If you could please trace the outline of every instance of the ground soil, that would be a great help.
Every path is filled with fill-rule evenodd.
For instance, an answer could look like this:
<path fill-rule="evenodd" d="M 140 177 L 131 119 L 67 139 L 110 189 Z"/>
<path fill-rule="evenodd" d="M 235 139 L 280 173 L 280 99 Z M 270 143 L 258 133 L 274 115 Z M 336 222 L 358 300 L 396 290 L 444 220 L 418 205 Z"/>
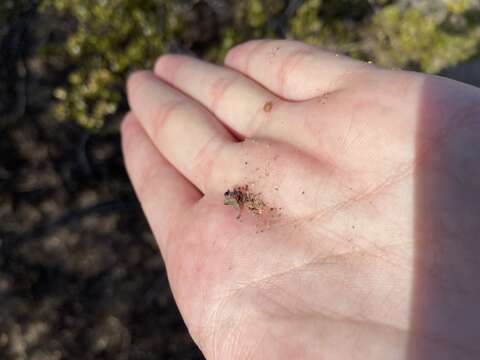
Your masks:
<path fill-rule="evenodd" d="M 64 79 L 62 73 L 50 72 L 40 66 L 35 51 L 35 37 L 43 28 L 32 29 L 34 13 L 26 9 L 11 17 L 8 23 L 0 24 L 0 360 L 116 359 L 203 359 L 201 354 L 188 334 L 171 294 L 162 260 L 126 174 L 121 153 L 118 129 L 119 117 L 114 118 L 100 132 L 92 133 L 72 123 L 60 123 L 47 114 L 52 98 L 52 88 Z"/>

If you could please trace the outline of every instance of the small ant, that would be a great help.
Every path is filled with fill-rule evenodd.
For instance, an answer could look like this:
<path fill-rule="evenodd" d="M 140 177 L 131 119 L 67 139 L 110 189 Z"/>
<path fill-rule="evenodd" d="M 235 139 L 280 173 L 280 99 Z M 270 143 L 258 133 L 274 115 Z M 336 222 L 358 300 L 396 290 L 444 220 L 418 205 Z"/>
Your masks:
<path fill-rule="evenodd" d="M 242 211 L 245 206 L 251 211 L 255 214 L 261 214 L 265 205 L 262 200 L 258 199 L 256 195 L 249 192 L 248 185 L 234 187 L 233 190 L 227 190 L 224 194 L 224 204 L 236 208 L 239 212 L 236 219 L 240 219 Z"/>

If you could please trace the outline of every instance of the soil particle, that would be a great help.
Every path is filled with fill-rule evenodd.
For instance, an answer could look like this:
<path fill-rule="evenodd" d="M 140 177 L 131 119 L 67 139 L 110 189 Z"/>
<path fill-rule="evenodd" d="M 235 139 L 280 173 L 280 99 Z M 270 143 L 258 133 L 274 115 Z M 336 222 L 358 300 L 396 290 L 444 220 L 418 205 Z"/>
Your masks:
<path fill-rule="evenodd" d="M 262 199 L 262 193 L 256 193 L 251 190 L 252 186 L 244 185 L 235 187 L 231 190 L 227 190 L 224 194 L 224 205 L 231 206 L 238 210 L 237 220 L 241 222 L 241 218 L 244 208 L 257 218 L 256 229 L 256 234 L 259 234 L 269 230 L 273 225 L 278 223 L 282 216 L 282 207 L 277 207 L 267 206 Z"/>
<path fill-rule="evenodd" d="M 322 95 L 319 99 L 320 104 L 326 104 L 329 97 L 329 93 L 326 93 Z"/>
<path fill-rule="evenodd" d="M 261 215 L 264 211 L 266 206 L 262 199 L 260 193 L 254 193 L 250 191 L 248 185 L 234 187 L 232 190 L 227 190 L 224 194 L 224 204 L 236 208 L 239 212 L 236 219 L 240 219 L 242 212 L 245 208 L 253 214 L 256 215 Z"/>
<path fill-rule="evenodd" d="M 266 102 L 263 108 L 264 111 L 268 113 L 269 112 L 271 111 L 273 107 L 273 103 L 271 101 L 267 101 L 269 102 Z"/>

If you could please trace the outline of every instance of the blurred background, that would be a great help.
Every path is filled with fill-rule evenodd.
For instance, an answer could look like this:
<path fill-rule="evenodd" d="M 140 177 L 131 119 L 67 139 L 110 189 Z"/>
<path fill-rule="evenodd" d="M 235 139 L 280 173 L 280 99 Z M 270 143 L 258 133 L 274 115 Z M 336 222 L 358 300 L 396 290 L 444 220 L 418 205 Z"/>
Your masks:
<path fill-rule="evenodd" d="M 261 37 L 298 39 L 391 68 L 401 68 L 440 74 L 478 85 L 480 79 L 480 0 L 195 0 L 0 0 L 0 359 L 60 360 L 65 359 L 203 359 L 191 340 L 171 296 L 163 264 L 124 169 L 118 133 L 119 121 L 127 109 L 124 91 L 125 76 L 132 70 L 150 66 L 159 55 L 165 52 L 185 53 L 215 62 L 221 62 L 227 50 L 239 42 Z"/>

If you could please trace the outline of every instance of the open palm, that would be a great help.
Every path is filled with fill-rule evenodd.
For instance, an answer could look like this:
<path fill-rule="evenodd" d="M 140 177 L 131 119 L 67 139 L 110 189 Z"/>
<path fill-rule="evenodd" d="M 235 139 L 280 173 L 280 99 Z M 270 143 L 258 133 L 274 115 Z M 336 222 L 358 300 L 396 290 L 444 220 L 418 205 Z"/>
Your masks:
<path fill-rule="evenodd" d="M 160 58 L 153 73 L 145 71 L 132 74 L 127 85 L 132 111 L 123 122 L 122 133 L 127 169 L 163 255 L 175 298 L 192 336 L 208 359 L 479 359 L 480 310 L 479 258 L 480 211 L 480 124 L 475 114 L 480 107 L 480 90 L 445 79 L 413 73 L 386 70 L 291 41 L 253 41 L 234 48 L 227 56 L 225 68 L 182 56 L 168 55 Z M 225 192 L 239 189 L 242 194 L 239 206 L 225 206 Z"/>

